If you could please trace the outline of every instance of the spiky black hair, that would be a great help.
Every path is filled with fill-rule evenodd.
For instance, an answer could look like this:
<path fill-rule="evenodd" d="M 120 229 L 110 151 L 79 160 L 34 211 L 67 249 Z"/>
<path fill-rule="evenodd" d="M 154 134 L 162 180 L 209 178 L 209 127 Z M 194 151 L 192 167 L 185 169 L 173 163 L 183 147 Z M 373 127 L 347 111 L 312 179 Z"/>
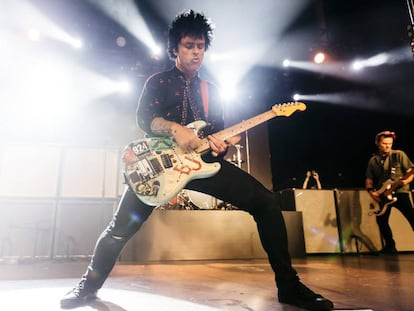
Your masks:
<path fill-rule="evenodd" d="M 176 17 L 172 22 L 169 28 L 168 47 L 168 54 L 171 59 L 175 59 L 174 51 L 177 51 L 179 43 L 182 37 L 187 36 L 193 36 L 197 38 L 204 37 L 205 41 L 205 45 L 206 51 L 211 43 L 213 37 L 213 33 L 214 27 L 212 21 L 208 18 L 202 13 L 198 13 L 193 10 L 189 10 L 182 13 L 176 16 Z"/>

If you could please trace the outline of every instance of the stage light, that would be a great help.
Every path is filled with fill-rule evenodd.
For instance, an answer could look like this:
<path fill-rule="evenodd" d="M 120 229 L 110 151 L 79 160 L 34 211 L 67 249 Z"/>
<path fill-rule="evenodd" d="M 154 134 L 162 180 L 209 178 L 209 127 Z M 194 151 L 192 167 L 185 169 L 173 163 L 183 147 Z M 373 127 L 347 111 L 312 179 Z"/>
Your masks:
<path fill-rule="evenodd" d="M 374 67 L 382 65 L 388 63 L 390 60 L 390 56 L 386 53 L 381 53 L 367 59 L 354 61 L 351 66 L 353 70 L 360 70 L 366 67 Z"/>
<path fill-rule="evenodd" d="M 54 23 L 51 19 L 42 12 L 35 6 L 28 1 L 9 1 L 9 5 L 14 6 L 19 13 L 20 14 L 10 16 L 9 22 L 11 25 L 15 24 L 17 28 L 30 26 L 31 27 L 27 32 L 28 39 L 32 41 L 38 41 L 44 38 L 60 41 L 68 44 L 77 48 L 81 47 L 82 43 L 79 39 L 72 36 L 58 25 Z"/>
<path fill-rule="evenodd" d="M 363 63 L 361 61 L 357 60 L 358 61 L 354 61 L 351 66 L 352 69 L 356 71 L 358 71 L 362 69 L 363 67 Z"/>
<path fill-rule="evenodd" d="M 236 96 L 236 89 L 234 85 L 230 83 L 228 83 L 223 85 L 222 85 L 220 90 L 221 98 L 226 101 L 230 101 L 234 99 Z"/>
<path fill-rule="evenodd" d="M 120 47 L 125 47 L 126 45 L 126 39 L 122 36 L 118 36 L 116 40 L 116 44 Z"/>
<path fill-rule="evenodd" d="M 117 88 L 119 92 L 124 93 L 129 93 L 131 90 L 131 84 L 127 81 L 120 81 L 116 84 L 117 86 Z"/>
<path fill-rule="evenodd" d="M 325 53 L 321 52 L 317 52 L 319 53 L 316 53 L 313 59 L 314 63 L 318 64 L 322 64 L 325 61 L 326 57 Z"/>
<path fill-rule="evenodd" d="M 220 93 L 221 98 L 226 101 L 230 101 L 234 99 L 235 98 L 237 93 L 236 90 L 237 89 L 236 85 L 238 80 L 235 75 L 233 71 L 233 73 L 226 72 L 228 73 L 223 73 L 223 75 L 218 78 L 218 82 Z"/>
<path fill-rule="evenodd" d="M 160 46 L 155 44 L 154 43 L 151 47 L 151 53 L 152 51 L 151 58 L 158 61 L 161 59 L 162 50 Z"/>
<path fill-rule="evenodd" d="M 161 54 L 161 50 L 162 51 L 160 46 L 155 44 L 151 46 L 152 53 L 155 55 L 159 55 L 158 56 Z"/>
<path fill-rule="evenodd" d="M 29 29 L 27 33 L 27 36 L 29 40 L 34 41 L 39 41 L 40 39 L 40 34 L 38 30 L 34 29 Z"/>
<path fill-rule="evenodd" d="M 293 97 L 294 101 L 297 101 L 301 99 L 301 96 L 298 94 L 294 94 Z"/>
<path fill-rule="evenodd" d="M 285 59 L 283 62 L 283 67 L 289 67 L 291 62 L 290 61 L 289 59 Z"/>
<path fill-rule="evenodd" d="M 72 41 L 71 43 L 75 48 L 80 49 L 83 45 L 82 41 L 80 39 L 76 39 L 74 38 L 70 41 Z"/>
<path fill-rule="evenodd" d="M 374 97 L 367 98 L 366 94 L 362 92 L 356 91 L 347 91 L 345 92 L 328 93 L 310 94 L 295 94 L 294 99 L 308 102 L 315 102 L 347 107 L 352 107 L 360 109 L 369 110 L 376 110 L 380 109 L 378 98 Z"/>
<path fill-rule="evenodd" d="M 137 39 L 143 43 L 150 49 L 152 58 L 158 60 L 160 57 L 162 50 L 156 43 L 147 24 L 138 9 L 137 6 L 133 0 L 124 0 L 118 5 L 114 6 L 112 0 L 88 0 L 103 12 L 121 25 Z M 124 46 L 124 40 L 121 39 L 116 43 L 120 46 Z"/>
<path fill-rule="evenodd" d="M 227 101 L 233 100 L 237 96 L 236 87 L 237 85 L 253 65 L 251 62 L 258 56 L 255 54 L 261 54 L 263 48 L 256 45 L 254 48 L 248 47 L 244 47 L 240 49 L 229 50 L 225 52 L 212 52 L 210 57 L 206 58 L 205 68 L 214 68 L 211 71 L 221 90 L 221 97 Z"/>

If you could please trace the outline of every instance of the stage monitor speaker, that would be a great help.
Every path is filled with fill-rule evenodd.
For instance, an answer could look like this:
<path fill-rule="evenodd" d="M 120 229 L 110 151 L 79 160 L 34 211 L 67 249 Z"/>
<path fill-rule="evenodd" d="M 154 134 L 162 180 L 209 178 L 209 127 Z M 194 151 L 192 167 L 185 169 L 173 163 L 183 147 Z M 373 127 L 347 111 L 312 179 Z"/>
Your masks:
<path fill-rule="evenodd" d="M 393 233 L 393 236 L 396 243 L 396 247 L 398 251 L 414 251 L 414 234 L 413 229 L 410 225 L 406 219 L 401 213 L 400 211 L 395 208 L 392 208 L 390 216 L 389 221 L 390 226 Z"/>
<path fill-rule="evenodd" d="M 376 222 L 376 216 L 371 213 L 370 208 L 371 198 L 365 190 L 356 189 L 354 190 L 336 190 L 337 213 L 341 239 L 342 253 L 349 253 L 372 252 L 381 249 L 381 240 Z"/>
<path fill-rule="evenodd" d="M 340 252 L 339 236 L 336 215 L 334 195 L 332 190 L 314 190 L 292 189 L 281 190 L 282 206 L 282 210 L 287 211 L 298 211 L 302 212 L 304 231 L 306 253 L 310 254 L 315 253 L 336 253 Z"/>
<path fill-rule="evenodd" d="M 117 202 L 94 200 L 89 201 L 75 200 L 65 200 L 59 204 L 56 225 L 56 235 L 53 253 L 54 257 L 60 257 L 83 256 L 92 255 L 93 250 L 98 237 L 108 225 L 111 219 Z"/>
<path fill-rule="evenodd" d="M 253 259 L 268 258 L 261 244 L 256 225 L 252 217 L 247 212 L 234 210 L 229 211 L 207 210 L 155 210 L 139 231 L 127 244 L 121 255 L 121 262 L 135 262 L 181 260 L 214 260 L 237 259 Z M 287 227 L 289 250 L 293 257 L 305 257 L 305 252 L 303 236 L 302 214 L 297 212 L 284 212 L 284 217 Z"/>
<path fill-rule="evenodd" d="M 0 200 L 0 217 L 2 224 L 0 227 L 0 258 L 46 257 L 50 257 L 50 253 L 53 231 L 53 219 L 55 204 L 54 200 L 44 200 L 40 199 L 31 201 L 17 200 Z"/>

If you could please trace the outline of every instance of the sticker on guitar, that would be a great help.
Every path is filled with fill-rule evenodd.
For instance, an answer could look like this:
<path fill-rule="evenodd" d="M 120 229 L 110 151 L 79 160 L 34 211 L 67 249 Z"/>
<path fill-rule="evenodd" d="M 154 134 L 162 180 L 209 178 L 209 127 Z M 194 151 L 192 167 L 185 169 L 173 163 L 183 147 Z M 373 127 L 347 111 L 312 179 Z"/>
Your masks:
<path fill-rule="evenodd" d="M 140 199 L 140 200 L 149 205 L 156 206 L 163 204 L 169 201 L 181 191 L 190 180 L 211 177 L 220 170 L 219 162 L 207 163 L 202 160 L 201 155 L 209 150 L 209 144 L 207 138 L 203 138 L 198 148 L 194 150 L 186 150 L 182 148 L 170 137 L 154 137 L 134 141 L 125 147 L 122 156 L 122 160 L 125 164 L 124 173 L 127 183 Z M 272 109 L 221 131 L 214 134 L 224 140 L 236 135 L 278 116 L 283 116 L 288 117 L 296 111 L 302 111 L 306 110 L 306 104 L 299 102 L 291 102 L 273 106 Z M 207 123 L 199 119 L 187 125 L 187 127 L 193 129 L 197 134 Z"/>

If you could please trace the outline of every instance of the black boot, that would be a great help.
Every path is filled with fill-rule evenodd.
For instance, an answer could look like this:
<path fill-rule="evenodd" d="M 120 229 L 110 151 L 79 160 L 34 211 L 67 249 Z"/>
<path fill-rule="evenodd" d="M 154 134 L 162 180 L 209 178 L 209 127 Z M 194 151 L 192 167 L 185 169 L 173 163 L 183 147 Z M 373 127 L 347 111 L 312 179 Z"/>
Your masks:
<path fill-rule="evenodd" d="M 278 296 L 279 302 L 293 305 L 307 310 L 316 311 L 324 311 L 333 309 L 334 307 L 333 303 L 329 300 L 325 298 L 321 295 L 315 293 L 303 284 L 299 282 L 294 286 L 285 288 L 279 288 L 278 292 Z"/>
<path fill-rule="evenodd" d="M 86 304 L 91 301 L 97 299 L 97 293 L 98 289 L 86 286 L 86 280 L 83 278 L 78 284 L 61 299 L 60 304 L 62 309 L 70 309 L 79 307 Z"/>
<path fill-rule="evenodd" d="M 380 250 L 380 254 L 397 254 L 397 251 L 394 244 L 394 247 L 393 245 L 389 246 L 391 245 L 386 245 L 385 247 Z"/>

